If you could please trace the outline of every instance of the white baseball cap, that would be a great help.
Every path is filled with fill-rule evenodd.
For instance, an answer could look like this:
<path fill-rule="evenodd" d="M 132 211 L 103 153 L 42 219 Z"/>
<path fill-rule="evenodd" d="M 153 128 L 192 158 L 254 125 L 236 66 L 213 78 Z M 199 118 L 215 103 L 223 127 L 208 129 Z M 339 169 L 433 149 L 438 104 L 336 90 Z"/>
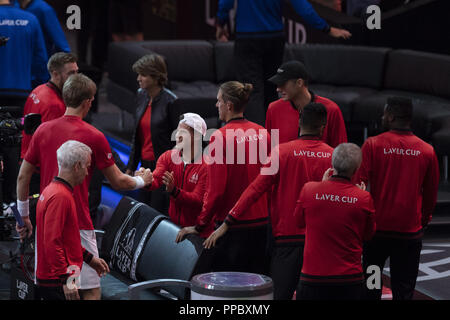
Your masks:
<path fill-rule="evenodd" d="M 179 124 L 183 123 L 192 128 L 196 131 L 200 133 L 204 136 L 206 135 L 207 127 L 207 126 L 203 118 L 199 115 L 195 113 L 186 113 L 182 115 L 181 114 Z"/>

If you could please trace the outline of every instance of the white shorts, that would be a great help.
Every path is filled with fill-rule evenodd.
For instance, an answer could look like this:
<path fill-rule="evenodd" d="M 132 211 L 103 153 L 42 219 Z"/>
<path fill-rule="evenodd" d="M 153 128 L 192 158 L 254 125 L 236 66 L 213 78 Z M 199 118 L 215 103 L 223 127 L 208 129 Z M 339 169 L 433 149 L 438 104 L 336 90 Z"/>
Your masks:
<path fill-rule="evenodd" d="M 100 288 L 100 278 L 96 271 L 84 262 L 83 263 L 80 275 L 80 289 L 83 290 L 96 288 Z M 94 230 L 80 230 L 81 244 L 88 252 L 92 253 L 95 257 L 99 257 L 96 239 L 95 232 Z"/>

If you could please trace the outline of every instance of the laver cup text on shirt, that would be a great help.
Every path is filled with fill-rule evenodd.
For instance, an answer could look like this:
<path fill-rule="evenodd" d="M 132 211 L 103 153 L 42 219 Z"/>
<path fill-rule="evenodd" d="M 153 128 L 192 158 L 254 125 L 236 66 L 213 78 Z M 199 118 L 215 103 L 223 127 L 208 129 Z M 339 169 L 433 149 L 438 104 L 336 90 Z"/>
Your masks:
<path fill-rule="evenodd" d="M 315 136 L 304 136 L 295 140 L 281 144 L 272 150 L 270 161 L 265 166 L 270 167 L 273 161 L 279 162 L 279 169 L 270 175 L 266 175 L 260 174 L 245 191 L 240 197 L 239 200 L 229 213 L 229 221 L 233 222 L 233 218 L 239 220 L 241 216 L 245 215 L 251 205 L 264 194 L 267 192 L 270 197 L 270 206 L 272 231 L 276 244 L 291 244 L 304 242 L 305 229 L 297 226 L 294 220 L 293 214 L 299 194 L 304 184 L 310 181 L 321 181 L 324 172 L 331 167 L 331 157 L 333 149 Z"/>
<path fill-rule="evenodd" d="M 333 194 L 316 193 L 315 196 L 315 200 L 320 200 L 327 201 L 344 203 L 355 204 L 358 200 L 358 198 L 349 196 L 341 196 Z"/>
<path fill-rule="evenodd" d="M 376 228 L 375 219 L 376 215 L 372 199 L 369 193 L 360 189 L 344 177 L 334 176 L 327 181 L 306 183 L 301 191 L 294 214 L 298 225 L 306 230 L 304 257 L 300 280 L 309 284 L 332 283 L 347 284 L 360 283 L 364 280 L 361 258 L 363 249 L 362 244 L 371 238 Z"/>
<path fill-rule="evenodd" d="M 418 156 L 422 153 L 418 150 L 409 149 L 391 148 L 385 148 L 384 147 L 383 152 L 385 155 L 392 155 L 390 154 L 399 155 L 414 156 Z"/>
<path fill-rule="evenodd" d="M 304 156 L 310 158 L 331 158 L 332 154 L 329 152 L 314 152 L 312 151 L 298 150 L 299 151 L 293 150 L 294 156 L 299 156 L 297 157 Z"/>

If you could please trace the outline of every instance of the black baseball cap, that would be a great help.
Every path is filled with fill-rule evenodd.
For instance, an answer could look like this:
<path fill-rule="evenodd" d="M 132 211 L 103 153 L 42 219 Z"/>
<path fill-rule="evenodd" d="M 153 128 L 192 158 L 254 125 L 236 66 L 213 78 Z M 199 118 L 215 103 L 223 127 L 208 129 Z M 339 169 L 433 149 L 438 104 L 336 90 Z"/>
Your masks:
<path fill-rule="evenodd" d="M 271 82 L 278 86 L 282 85 L 289 80 L 294 79 L 302 79 L 309 82 L 309 76 L 306 70 L 305 65 L 301 62 L 296 60 L 292 60 L 282 64 L 278 69 L 276 74 L 267 80 Z"/>

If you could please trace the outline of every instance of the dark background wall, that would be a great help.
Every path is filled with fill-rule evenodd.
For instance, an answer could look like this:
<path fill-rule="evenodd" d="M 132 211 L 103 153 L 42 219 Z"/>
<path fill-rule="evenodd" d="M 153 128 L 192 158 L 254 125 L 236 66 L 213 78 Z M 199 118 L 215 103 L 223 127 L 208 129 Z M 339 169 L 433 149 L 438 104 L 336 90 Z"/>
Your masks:
<path fill-rule="evenodd" d="M 287 41 L 292 43 L 343 43 L 356 45 L 385 46 L 395 48 L 402 48 L 450 54 L 450 0 L 416 0 L 407 5 L 392 8 L 392 2 L 386 1 L 382 2 L 382 15 L 381 30 L 369 30 L 366 26 L 366 21 L 362 18 L 350 17 L 327 6 L 311 1 L 317 12 L 332 25 L 345 28 L 351 31 L 353 35 L 352 39 L 347 42 L 336 40 L 308 26 L 287 1 L 284 10 Z M 216 13 L 218 0 L 137 0 L 139 4 L 139 17 L 141 21 L 145 40 L 168 39 L 214 39 L 214 17 Z M 68 16 L 65 9 L 72 4 L 78 4 L 82 9 L 82 30 L 73 32 L 77 35 L 97 30 L 103 34 L 103 38 L 110 40 L 110 36 L 108 32 L 108 0 L 97 0 L 93 1 L 79 0 L 45 0 L 55 8 L 61 21 L 65 23 Z M 91 27 L 98 24 L 96 28 Z"/>

